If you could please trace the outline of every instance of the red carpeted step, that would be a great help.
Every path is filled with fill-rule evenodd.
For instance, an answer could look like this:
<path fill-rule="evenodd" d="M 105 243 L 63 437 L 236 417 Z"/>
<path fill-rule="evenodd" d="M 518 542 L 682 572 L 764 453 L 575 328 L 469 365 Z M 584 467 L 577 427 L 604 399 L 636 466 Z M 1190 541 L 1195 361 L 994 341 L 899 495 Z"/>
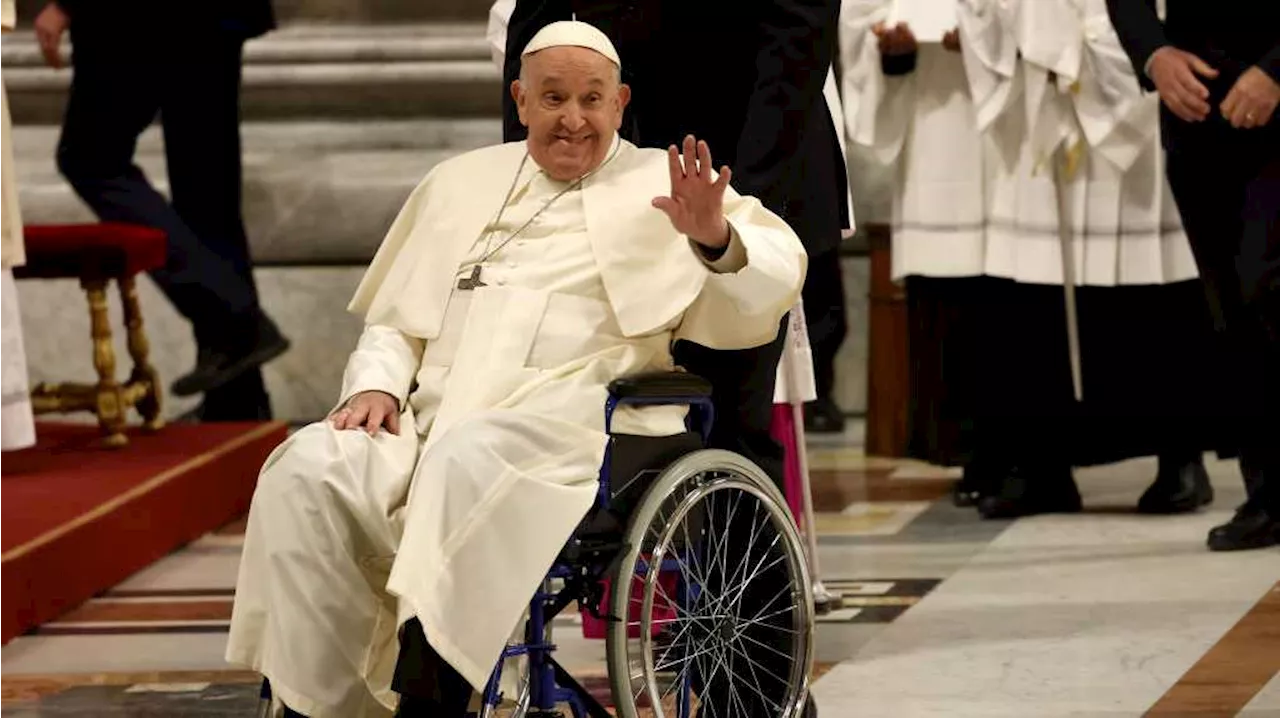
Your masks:
<path fill-rule="evenodd" d="M 132 431 L 129 445 L 121 449 L 98 448 L 96 425 L 39 424 L 39 444 L 28 450 L 4 454 L 1 473 L 0 536 L 2 540 L 3 642 L 80 604 L 184 544 L 246 513 L 259 469 L 266 457 L 287 435 L 283 423 L 240 423 L 169 426 L 155 435 Z"/>

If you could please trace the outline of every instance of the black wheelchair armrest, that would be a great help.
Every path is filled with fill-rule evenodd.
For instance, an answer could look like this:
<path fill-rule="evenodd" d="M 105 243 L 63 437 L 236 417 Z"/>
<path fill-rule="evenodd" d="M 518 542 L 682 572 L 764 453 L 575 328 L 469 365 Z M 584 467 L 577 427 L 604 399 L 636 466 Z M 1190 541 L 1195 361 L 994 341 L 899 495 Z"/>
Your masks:
<path fill-rule="evenodd" d="M 709 381 L 699 376 L 685 372 L 675 371 L 671 372 L 655 372 L 624 377 L 611 382 L 608 387 L 609 394 L 617 399 L 638 398 L 710 398 L 712 394 L 712 386 Z"/>

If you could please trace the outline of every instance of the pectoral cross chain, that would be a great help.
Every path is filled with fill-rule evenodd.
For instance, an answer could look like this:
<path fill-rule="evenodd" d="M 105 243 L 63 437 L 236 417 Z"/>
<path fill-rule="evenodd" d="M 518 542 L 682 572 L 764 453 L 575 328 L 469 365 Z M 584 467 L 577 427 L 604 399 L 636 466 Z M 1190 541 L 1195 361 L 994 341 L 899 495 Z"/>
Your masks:
<path fill-rule="evenodd" d="M 469 276 L 459 279 L 457 285 L 457 289 L 464 291 L 470 291 L 487 285 L 480 279 L 481 271 L 481 265 L 475 265 L 472 270 Z"/>

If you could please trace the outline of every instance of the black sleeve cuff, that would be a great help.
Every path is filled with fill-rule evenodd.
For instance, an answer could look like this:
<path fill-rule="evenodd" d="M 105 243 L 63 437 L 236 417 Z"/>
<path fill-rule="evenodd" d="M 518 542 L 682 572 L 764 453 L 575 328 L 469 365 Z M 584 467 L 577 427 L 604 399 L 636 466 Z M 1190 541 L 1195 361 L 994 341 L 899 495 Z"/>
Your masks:
<path fill-rule="evenodd" d="M 881 60 L 882 71 L 887 76 L 900 76 L 910 74 L 915 70 L 918 56 L 918 52 L 913 52 L 909 54 L 897 55 L 882 55 Z"/>

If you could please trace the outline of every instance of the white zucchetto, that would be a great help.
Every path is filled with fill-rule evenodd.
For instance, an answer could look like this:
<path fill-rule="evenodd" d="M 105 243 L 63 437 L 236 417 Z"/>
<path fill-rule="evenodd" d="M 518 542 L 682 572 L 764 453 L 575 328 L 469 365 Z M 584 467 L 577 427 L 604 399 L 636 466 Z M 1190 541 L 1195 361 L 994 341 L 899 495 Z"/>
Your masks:
<path fill-rule="evenodd" d="M 537 32 L 521 53 L 522 58 L 549 47 L 574 46 L 590 49 L 602 55 L 620 68 L 621 62 L 614 45 L 602 31 L 590 24 L 574 20 L 552 22 Z"/>

